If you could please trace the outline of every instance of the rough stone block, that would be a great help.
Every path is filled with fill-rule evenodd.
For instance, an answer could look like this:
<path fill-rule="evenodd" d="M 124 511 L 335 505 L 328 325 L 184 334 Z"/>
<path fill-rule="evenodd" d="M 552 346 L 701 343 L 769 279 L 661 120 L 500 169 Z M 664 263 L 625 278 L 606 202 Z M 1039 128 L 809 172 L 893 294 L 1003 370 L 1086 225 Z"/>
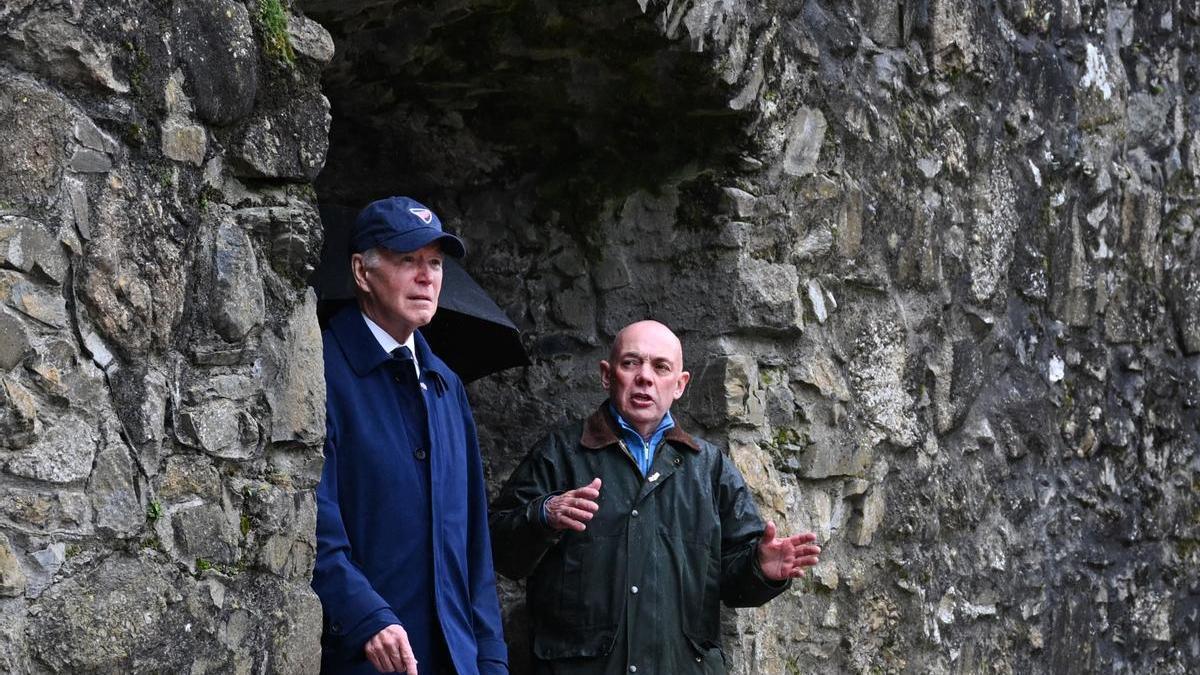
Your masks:
<path fill-rule="evenodd" d="M 929 4 L 929 30 L 932 40 L 932 50 L 933 66 L 936 70 L 946 73 L 955 70 L 965 70 L 973 64 L 976 54 L 977 43 L 973 36 L 974 12 L 974 3 L 970 0 L 935 0 Z"/>
<path fill-rule="evenodd" d="M 33 319 L 54 328 L 65 328 L 68 324 L 65 299 L 61 294 L 51 293 L 21 277 L 12 273 L 0 274 L 0 287 L 8 297 L 8 304 Z"/>
<path fill-rule="evenodd" d="M 786 490 L 782 487 L 779 477 L 772 464 L 770 456 L 754 443 L 730 442 L 730 456 L 755 496 L 757 502 L 764 510 L 764 518 L 779 522 L 788 514 Z"/>
<path fill-rule="evenodd" d="M 1018 226 L 1017 213 L 1016 188 L 1005 165 L 997 160 L 987 175 L 974 185 L 974 224 L 968 240 L 967 258 L 971 275 L 971 296 L 974 301 L 982 303 L 990 299 L 1003 284 L 1013 256 L 1013 240 Z"/>
<path fill-rule="evenodd" d="M 1171 275 L 1168 288 L 1167 302 L 1175 322 L 1185 354 L 1200 354 L 1200 272 L 1193 268 L 1178 269 Z"/>
<path fill-rule="evenodd" d="M 275 442 L 294 441 L 310 445 L 318 445 L 322 442 L 325 426 L 324 383 L 320 328 L 316 319 L 316 297 L 310 288 L 303 303 L 297 306 L 288 324 L 282 343 L 275 345 L 268 340 L 263 343 L 263 351 L 273 356 L 274 367 L 278 368 L 277 375 L 271 379 L 266 392 L 271 411 L 270 441 Z"/>
<path fill-rule="evenodd" d="M 872 449 L 866 445 L 854 444 L 841 444 L 833 439 L 824 439 L 809 445 L 797 454 L 796 473 L 804 478 L 819 479 L 842 476 L 862 476 L 874 457 Z"/>
<path fill-rule="evenodd" d="M 187 501 L 196 497 L 208 502 L 218 502 L 221 497 L 221 480 L 211 459 L 205 456 L 196 454 L 180 454 L 168 457 L 164 468 L 157 477 L 157 496 L 166 503 Z"/>
<path fill-rule="evenodd" d="M 902 447 L 910 447 L 916 443 L 918 436 L 918 426 L 913 410 L 914 402 L 905 385 L 906 352 L 904 330 L 889 319 L 870 318 L 855 342 L 855 353 L 849 364 L 850 379 L 854 387 L 855 400 L 863 409 L 870 421 L 882 429 L 893 442 Z"/>
<path fill-rule="evenodd" d="M 192 406 L 178 413 L 176 424 L 176 434 L 180 441 L 190 446 L 197 447 L 214 456 L 226 459 L 241 460 L 250 458 L 256 451 L 260 432 L 254 418 L 232 401 L 217 399 Z"/>
<path fill-rule="evenodd" d="M 805 354 L 804 358 L 798 359 L 795 365 L 790 369 L 790 378 L 795 382 L 799 382 L 817 389 L 821 395 L 834 400 L 845 402 L 850 401 L 850 391 L 841 369 L 833 360 L 826 350 L 815 350 Z"/>
<path fill-rule="evenodd" d="M 872 541 L 885 514 L 885 501 L 883 490 L 873 486 L 861 498 L 857 500 L 848 527 L 848 539 L 857 546 L 869 546 Z"/>
<path fill-rule="evenodd" d="M 228 125 L 246 116 L 253 109 L 257 95 L 259 50 L 247 9 L 244 4 L 230 0 L 215 0 L 211 2 L 189 2 L 172 5 L 181 45 L 179 49 L 199 117 L 218 126 Z"/>
<path fill-rule="evenodd" d="M 76 148 L 67 164 L 67 168 L 77 173 L 106 173 L 113 168 L 112 158 L 108 154 L 84 147 Z"/>
<path fill-rule="evenodd" d="M 22 203 L 48 191 L 59 182 L 65 162 L 66 131 L 69 127 L 67 107 L 61 98 L 24 77 L 0 75 L 0 138 L 5 139 L 0 145 L 0 165 L 6 168 L 0 178 L 0 203 Z"/>
<path fill-rule="evenodd" d="M 815 172 L 827 125 L 824 115 L 817 109 L 801 108 L 796 114 L 788 128 L 788 138 L 785 148 L 783 162 L 783 171 L 790 176 L 803 176 Z"/>
<path fill-rule="evenodd" d="M 151 562 L 117 554 L 105 560 L 102 574 L 86 573 L 72 575 L 51 585 L 34 605 L 26 637 L 34 654 L 43 663 L 57 671 L 96 672 L 134 671 L 187 672 L 194 658 L 197 639 L 189 626 L 198 620 L 178 602 L 189 587 L 166 568 Z"/>
<path fill-rule="evenodd" d="M 803 306 L 799 291 L 799 277 L 795 266 L 768 262 L 747 256 L 742 259 L 737 271 L 735 302 L 739 328 L 764 328 L 782 330 L 797 330 L 804 327 Z"/>
<path fill-rule="evenodd" d="M 26 587 L 26 578 L 18 559 L 16 551 L 12 547 L 11 543 L 4 533 L 0 532 L 0 597 L 15 597 L 24 594 Z"/>
<path fill-rule="evenodd" d="M 0 447 L 21 448 L 28 446 L 39 433 L 40 427 L 35 399 L 25 388 L 14 379 L 5 376 L 0 389 Z"/>
<path fill-rule="evenodd" d="M 335 47 L 332 37 L 326 29 L 318 23 L 302 15 L 293 14 L 288 17 L 287 28 L 292 46 L 297 55 L 306 57 L 320 64 L 327 63 L 334 57 Z"/>
<path fill-rule="evenodd" d="M 48 230 L 45 226 L 26 218 L 17 217 L 0 220 L 0 264 L 27 273 L 36 272 L 56 283 L 61 283 L 66 276 L 67 262 L 59 241 Z"/>
<path fill-rule="evenodd" d="M 10 474 L 50 483 L 65 484 L 80 482 L 90 475 L 97 448 L 97 431 L 94 425 L 74 415 L 66 415 L 57 419 L 45 431 L 33 446 L 8 460 L 4 468 Z"/>
<path fill-rule="evenodd" d="M 106 41 L 90 34 L 77 16 L 45 12 L 28 14 L 6 34 L 19 48 L 9 50 L 8 56 L 23 68 L 46 75 L 50 79 L 65 84 L 98 85 L 114 93 L 123 94 L 129 92 L 129 85 L 115 77 L 113 69 L 112 48 Z"/>
<path fill-rule="evenodd" d="M 287 108 L 271 111 L 263 111 L 247 119 L 241 127 L 232 149 L 232 168 L 236 176 L 278 178 L 309 181 L 314 180 L 324 165 L 328 146 L 328 132 L 331 119 L 328 99 L 319 93 L 313 92 L 299 95 L 288 101 Z"/>
<path fill-rule="evenodd" d="M 593 267 L 593 280 L 599 290 L 606 291 L 630 285 L 630 272 L 626 260 L 614 251 L 605 251 L 603 260 Z"/>
<path fill-rule="evenodd" d="M 198 167 L 203 164 L 207 146 L 207 134 L 202 126 L 175 119 L 168 119 L 161 127 L 161 149 L 163 154 L 170 159 L 191 164 Z"/>
<path fill-rule="evenodd" d="M 172 523 L 177 551 L 184 561 L 192 563 L 199 559 L 212 564 L 232 564 L 237 561 L 240 524 L 222 509 L 220 505 L 211 503 L 189 508 L 181 509 L 173 514 Z"/>
<path fill-rule="evenodd" d="M 87 491 L 93 509 L 95 526 L 108 536 L 127 537 L 137 533 L 145 522 L 145 512 L 137 496 L 136 471 L 130 456 L 130 452 L 114 428 L 105 432 L 105 442 L 96 457 L 95 466 L 88 482 Z"/>
<path fill-rule="evenodd" d="M 213 325 L 221 337 L 232 342 L 241 341 L 253 329 L 262 324 L 264 313 L 264 299 L 262 283 L 256 252 L 245 232 L 235 224 L 228 222 L 219 225 L 216 233 L 213 252 L 213 275 L 214 291 L 211 305 Z"/>
<path fill-rule="evenodd" d="M 14 368 L 24 357 L 30 353 L 31 347 L 28 334 L 23 323 L 6 312 L 0 311 L 0 371 L 7 372 Z"/>

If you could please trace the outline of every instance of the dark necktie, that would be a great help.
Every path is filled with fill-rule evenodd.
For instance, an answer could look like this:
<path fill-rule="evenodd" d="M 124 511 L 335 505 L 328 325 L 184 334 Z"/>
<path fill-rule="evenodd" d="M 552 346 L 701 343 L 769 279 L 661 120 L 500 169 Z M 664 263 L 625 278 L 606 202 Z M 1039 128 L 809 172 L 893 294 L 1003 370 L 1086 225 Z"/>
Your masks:
<path fill-rule="evenodd" d="M 415 360 L 411 351 L 407 346 L 402 345 L 392 350 L 391 354 L 397 366 L 403 374 L 404 381 L 408 380 L 410 376 L 420 385 L 421 389 L 425 389 L 425 384 L 420 382 L 415 370 L 414 364 Z"/>

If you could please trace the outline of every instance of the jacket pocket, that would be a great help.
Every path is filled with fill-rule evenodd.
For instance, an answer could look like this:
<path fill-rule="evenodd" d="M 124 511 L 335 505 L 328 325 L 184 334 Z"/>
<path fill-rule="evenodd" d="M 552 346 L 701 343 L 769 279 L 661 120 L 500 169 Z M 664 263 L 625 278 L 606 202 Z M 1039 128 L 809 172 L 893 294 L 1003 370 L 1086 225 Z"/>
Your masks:
<path fill-rule="evenodd" d="M 697 666 L 697 671 L 706 675 L 727 675 L 727 668 L 722 650 L 716 644 L 697 639 L 693 636 L 685 633 L 685 637 L 690 647 Z"/>
<path fill-rule="evenodd" d="M 720 599 L 720 569 L 719 560 L 713 554 L 711 545 L 707 542 L 679 539 L 669 544 L 677 547 L 676 576 L 680 599 L 680 625 L 684 633 L 702 644 L 717 644 L 719 633 Z"/>
<path fill-rule="evenodd" d="M 611 537 L 579 537 L 564 545 L 558 584 L 553 621 L 566 627 L 587 628 L 616 624 L 623 608 L 622 597 L 613 582 L 624 576 L 623 538 L 619 535 Z"/>
<path fill-rule="evenodd" d="M 614 625 L 603 627 L 592 627 L 571 630 L 561 626 L 557 628 L 548 627 L 534 631 L 533 648 L 534 655 L 539 659 L 546 660 L 569 658 L 586 658 L 606 656 L 613 651 L 618 628 Z"/>

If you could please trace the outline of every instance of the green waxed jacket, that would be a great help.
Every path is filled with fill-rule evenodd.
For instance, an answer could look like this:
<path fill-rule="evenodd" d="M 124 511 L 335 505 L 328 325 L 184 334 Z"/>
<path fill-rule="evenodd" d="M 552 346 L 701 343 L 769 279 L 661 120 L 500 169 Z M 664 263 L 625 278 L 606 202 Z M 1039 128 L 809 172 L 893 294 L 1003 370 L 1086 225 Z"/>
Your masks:
<path fill-rule="evenodd" d="M 719 640 L 720 602 L 736 607 L 759 606 L 786 590 L 788 583 L 763 579 L 756 561 L 756 545 L 765 528 L 747 486 L 733 463 L 711 444 L 673 427 L 658 446 L 649 475 L 643 477 L 617 433 L 607 402 L 589 418 L 564 427 L 540 442 L 515 470 L 491 507 L 490 523 L 496 571 L 514 579 L 527 578 L 527 600 L 532 619 L 532 649 L 537 674 L 643 674 L 726 673 Z M 599 510 L 584 532 L 555 532 L 541 524 L 542 503 L 552 495 L 587 484 L 597 475 L 602 481 Z"/>

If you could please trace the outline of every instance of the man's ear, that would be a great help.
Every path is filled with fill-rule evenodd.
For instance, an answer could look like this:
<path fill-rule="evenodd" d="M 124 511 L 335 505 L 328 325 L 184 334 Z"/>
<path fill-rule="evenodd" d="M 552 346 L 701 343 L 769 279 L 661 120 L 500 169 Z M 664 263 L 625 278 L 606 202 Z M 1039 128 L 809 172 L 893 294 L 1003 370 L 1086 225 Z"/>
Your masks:
<path fill-rule="evenodd" d="M 602 386 L 606 391 L 609 389 L 610 382 L 611 368 L 610 364 L 606 360 L 601 360 L 599 364 L 600 366 L 600 378 Z"/>
<path fill-rule="evenodd" d="M 674 399 L 679 399 L 683 394 L 690 380 L 690 372 L 686 371 L 682 371 L 677 382 L 677 387 L 674 395 Z"/>
<path fill-rule="evenodd" d="M 352 275 L 355 285 L 360 291 L 367 292 L 368 288 L 366 281 L 367 270 L 362 253 L 354 253 L 351 257 L 350 262 Z"/>

